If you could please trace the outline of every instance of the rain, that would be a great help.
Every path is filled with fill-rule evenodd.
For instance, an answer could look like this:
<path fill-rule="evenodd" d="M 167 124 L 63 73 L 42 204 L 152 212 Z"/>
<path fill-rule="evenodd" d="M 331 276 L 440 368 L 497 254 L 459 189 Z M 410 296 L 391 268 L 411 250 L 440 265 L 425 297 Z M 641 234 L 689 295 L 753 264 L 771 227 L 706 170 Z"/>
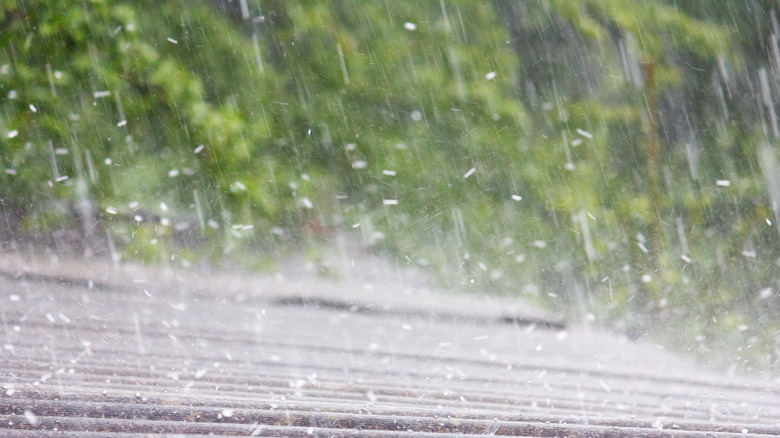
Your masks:
<path fill-rule="evenodd" d="M 736 433 L 776 433 L 780 414 L 769 399 L 749 399 L 767 410 L 766 430 L 718 417 L 717 396 L 674 400 L 627 420 L 663 378 L 681 398 L 693 392 L 692 375 L 720 390 L 720 376 L 776 389 L 780 372 L 780 34 L 778 3 L 763 0 L 692 2 L 645 0 L 277 2 L 262 0 L 162 0 L 156 3 L 107 0 L 73 4 L 51 0 L 18 0 L 0 4 L 0 317 L 3 322 L 0 362 L 0 420 L 17 424 L 19 431 L 52 430 L 53 412 L 38 409 L 35 390 L 75 404 L 74 379 L 83 377 L 94 400 L 150 407 L 163 396 L 152 387 L 133 387 L 130 380 L 150 379 L 182 396 L 209 395 L 189 413 L 139 411 L 138 418 L 207 418 L 217 434 L 328 436 L 368 411 L 390 419 L 408 405 L 415 420 L 388 431 L 496 434 L 578 434 L 585 429 L 546 429 L 546 422 L 643 428 L 652 432 L 721 420 Z M 675 417 L 675 409 L 704 400 L 713 407 L 699 417 Z M 520 429 L 508 406 L 522 406 L 535 429 Z M 636 387 L 626 388 L 618 376 L 632 374 L 638 358 Z M 570 403 L 571 416 L 559 422 L 562 402 Z M 467 427 L 443 421 L 464 414 Z M 329 408 L 340 427 L 327 426 Z M 100 417 L 84 405 L 83 418 Z M 657 352 L 658 370 L 648 364 Z M 252 419 L 260 409 L 269 419 Z"/>

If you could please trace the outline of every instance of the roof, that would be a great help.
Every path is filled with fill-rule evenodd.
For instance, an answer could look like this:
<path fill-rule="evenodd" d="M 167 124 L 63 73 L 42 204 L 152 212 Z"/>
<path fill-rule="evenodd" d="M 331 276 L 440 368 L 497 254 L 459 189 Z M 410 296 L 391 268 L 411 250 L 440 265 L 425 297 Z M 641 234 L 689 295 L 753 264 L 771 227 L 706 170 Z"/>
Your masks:
<path fill-rule="evenodd" d="M 441 293 L 390 281 L 372 285 L 299 278 L 259 277 L 74 261 L 43 261 L 0 255 L 0 308 L 4 329 L 0 365 L 0 436 L 95 436 L 132 437 L 156 435 L 293 436 L 429 436 L 456 435 L 575 436 L 780 435 L 780 387 L 774 380 L 722 375 L 654 346 L 580 326 L 573 326 L 516 300 Z"/>

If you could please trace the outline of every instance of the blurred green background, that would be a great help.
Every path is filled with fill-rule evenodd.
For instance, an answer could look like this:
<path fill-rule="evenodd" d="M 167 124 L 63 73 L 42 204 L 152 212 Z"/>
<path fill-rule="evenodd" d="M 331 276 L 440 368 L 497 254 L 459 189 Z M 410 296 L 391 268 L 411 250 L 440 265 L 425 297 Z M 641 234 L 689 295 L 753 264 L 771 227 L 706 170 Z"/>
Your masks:
<path fill-rule="evenodd" d="M 364 246 L 429 271 L 447 288 L 521 296 L 567 312 L 572 319 L 609 325 L 637 337 L 649 336 L 737 370 L 779 370 L 780 169 L 777 164 L 780 60 L 777 2 L 716 0 L 704 2 L 605 0 L 298 2 L 246 0 L 4 0 L 0 6 L 0 222 L 3 251 L 19 250 L 31 241 L 61 253 L 220 268 L 235 266 L 267 270 L 292 253 L 328 245 L 337 233 L 352 233 Z"/>

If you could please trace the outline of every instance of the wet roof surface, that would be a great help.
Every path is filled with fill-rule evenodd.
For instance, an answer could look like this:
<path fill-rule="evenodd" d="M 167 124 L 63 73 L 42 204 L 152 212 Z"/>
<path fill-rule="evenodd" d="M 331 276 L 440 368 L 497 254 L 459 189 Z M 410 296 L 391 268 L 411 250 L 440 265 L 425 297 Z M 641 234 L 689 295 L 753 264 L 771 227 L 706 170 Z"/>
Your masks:
<path fill-rule="evenodd" d="M 343 287 L 326 282 L 210 275 L 85 263 L 40 263 L 0 257 L 0 297 L 4 331 L 0 363 L 0 436 L 148 436 L 152 434 L 250 436 L 418 436 L 454 434 L 544 436 L 659 436 L 703 434 L 710 436 L 780 435 L 780 385 L 771 381 L 726 376 L 703 369 L 658 347 L 579 327 L 567 326 L 558 319 L 511 301 L 434 293 L 391 284 L 368 288 Z"/>

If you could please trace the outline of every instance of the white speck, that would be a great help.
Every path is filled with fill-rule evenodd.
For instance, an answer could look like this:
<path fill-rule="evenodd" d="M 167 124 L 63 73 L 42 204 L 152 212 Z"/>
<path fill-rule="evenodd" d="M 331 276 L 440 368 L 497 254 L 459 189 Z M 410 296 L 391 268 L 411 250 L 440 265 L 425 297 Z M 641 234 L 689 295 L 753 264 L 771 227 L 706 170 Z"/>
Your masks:
<path fill-rule="evenodd" d="M 772 225 L 772 221 L 770 219 L 766 218 L 765 219 L 765 223 L 766 221 L 767 225 L 771 226 Z"/>
<path fill-rule="evenodd" d="M 565 165 L 565 169 L 571 171 L 575 170 L 575 165 L 573 163 L 569 162 L 568 161 Z"/>
<path fill-rule="evenodd" d="M 466 179 L 468 178 L 476 172 L 476 168 L 474 167 L 473 167 L 465 173 L 463 177 Z"/>
<path fill-rule="evenodd" d="M 485 77 L 488 80 L 492 80 L 496 78 L 496 72 L 494 71 L 490 71 L 492 72 L 487 73 Z"/>
<path fill-rule="evenodd" d="M 56 148 L 55 150 L 55 154 L 58 155 L 66 155 L 69 153 L 67 148 Z"/>
<path fill-rule="evenodd" d="M 51 314 L 47 313 L 45 315 L 48 321 L 53 324 L 54 322 L 55 324 L 56 320 Z"/>
<path fill-rule="evenodd" d="M 748 250 L 744 250 L 741 254 L 746 257 L 751 258 L 756 258 L 757 254 L 755 251 Z"/>
<path fill-rule="evenodd" d="M 514 259 L 516 263 L 522 263 L 526 260 L 526 256 L 523 254 L 517 254 Z"/>
<path fill-rule="evenodd" d="M 650 251 L 648 249 L 644 244 L 644 243 L 640 241 L 641 242 L 637 242 L 637 244 L 641 251 L 646 254 Z"/>
<path fill-rule="evenodd" d="M 93 92 L 93 98 L 103 98 L 108 97 L 111 95 L 110 91 L 95 91 L 97 92 Z"/>
<path fill-rule="evenodd" d="M 162 202 L 159 205 L 160 208 L 164 211 L 168 211 L 168 207 L 166 203 Z"/>
<path fill-rule="evenodd" d="M 731 181 L 729 180 L 717 180 L 716 183 L 717 186 L 726 187 L 732 186 L 731 185 Z"/>
<path fill-rule="evenodd" d="M 649 274 L 644 274 L 643 276 L 642 274 L 641 281 L 644 283 L 648 283 L 652 282 L 652 276 Z"/>
<path fill-rule="evenodd" d="M 579 135 L 588 139 L 592 139 L 593 137 L 591 133 L 586 131 L 579 128 L 577 128 L 576 131 Z"/>
<path fill-rule="evenodd" d="M 373 391 L 370 391 L 370 390 L 366 392 L 366 396 L 369 400 L 369 401 L 373 403 L 377 401 L 377 398 Z"/>
<path fill-rule="evenodd" d="M 348 151 L 353 151 L 357 149 L 357 145 L 354 143 L 348 143 L 345 145 L 345 149 Z"/>
<path fill-rule="evenodd" d="M 166 227 L 170 225 L 171 224 L 171 220 L 168 218 L 163 217 L 163 218 L 160 219 L 160 223 L 162 226 L 166 226 Z"/>
<path fill-rule="evenodd" d="M 5 75 L 9 74 L 10 70 L 10 68 L 9 64 L 2 64 L 4 65 L 0 66 L 0 74 Z"/>
<path fill-rule="evenodd" d="M 572 147 L 576 147 L 582 144 L 583 140 L 580 138 L 576 138 L 571 141 L 571 145 Z"/>
<path fill-rule="evenodd" d="M 742 434 L 748 434 L 749 432 L 750 431 L 746 428 L 743 428 L 741 431 Z"/>
<path fill-rule="evenodd" d="M 236 224 L 232 225 L 232 228 L 238 230 L 250 230 L 254 228 L 254 225 L 250 224 Z"/>
<path fill-rule="evenodd" d="M 37 107 L 35 105 L 31 104 L 29 106 L 30 110 L 34 113 L 37 113 Z"/>
<path fill-rule="evenodd" d="M 352 163 L 352 168 L 357 169 L 363 169 L 367 167 L 367 162 L 362 160 L 360 160 Z"/>
<path fill-rule="evenodd" d="M 26 420 L 29 424 L 34 426 L 38 424 L 38 419 L 36 415 L 31 411 L 29 410 L 25 410 L 24 412 L 24 416 Z"/>
<path fill-rule="evenodd" d="M 205 146 L 201 144 L 202 145 L 199 145 L 192 151 L 196 154 L 198 154 L 204 150 Z"/>
<path fill-rule="evenodd" d="M 15 302 L 17 302 L 21 300 L 20 296 L 16 294 L 13 294 L 9 296 L 10 301 Z"/>
<path fill-rule="evenodd" d="M 560 341 L 568 338 L 568 332 L 564 330 L 565 331 L 561 331 L 556 334 L 555 338 Z"/>
<path fill-rule="evenodd" d="M 241 182 L 240 181 L 236 181 L 235 183 L 234 181 L 234 185 L 238 190 L 245 191 L 247 188 L 247 186 Z"/>
<path fill-rule="evenodd" d="M 515 194 L 511 196 L 512 199 L 519 202 L 520 201 L 524 198 L 523 197 Z"/>
<path fill-rule="evenodd" d="M 419 110 L 415 110 L 411 112 L 411 119 L 414 121 L 418 121 L 422 120 L 422 114 Z"/>
<path fill-rule="evenodd" d="M 384 199 L 383 201 L 383 205 L 398 205 L 399 203 L 400 202 L 396 199 Z"/>
<path fill-rule="evenodd" d="M 168 177 L 171 178 L 175 177 L 179 175 L 179 170 L 177 169 L 173 169 L 168 172 Z"/>
<path fill-rule="evenodd" d="M 541 249 L 546 248 L 547 244 L 545 241 L 541 240 L 535 240 L 533 243 L 533 245 L 537 248 Z"/>
<path fill-rule="evenodd" d="M 354 223 L 352 226 L 352 228 L 358 228 L 360 227 L 360 223 Z"/>
<path fill-rule="evenodd" d="M 106 208 L 106 212 L 110 214 L 114 215 L 118 213 L 118 210 L 114 207 L 110 207 L 110 206 Z"/>
<path fill-rule="evenodd" d="M 304 173 L 304 174 L 301 175 L 301 179 L 303 179 L 305 181 L 310 181 L 310 179 L 311 179 L 309 175 Z"/>
<path fill-rule="evenodd" d="M 771 288 L 765 288 L 759 293 L 759 297 L 762 299 L 766 299 L 771 297 L 773 293 L 773 289 Z"/>
<path fill-rule="evenodd" d="M 112 159 L 110 158 L 106 158 L 104 161 L 105 164 L 107 165 L 111 165 L 112 163 Z"/>
<path fill-rule="evenodd" d="M 11 175 L 16 175 L 17 173 L 16 169 L 8 168 L 6 170 L 5 168 L 5 173 Z"/>
<path fill-rule="evenodd" d="M 411 325 L 407 324 L 403 324 L 402 327 L 403 330 L 411 331 L 413 329 Z"/>
<path fill-rule="evenodd" d="M 176 39 L 169 37 L 168 36 L 167 41 L 168 41 L 173 44 L 178 44 L 178 41 Z"/>
<path fill-rule="evenodd" d="M 12 130 L 7 133 L 7 137 L 9 138 L 13 138 L 17 136 L 18 136 L 19 132 L 18 130 Z"/>
<path fill-rule="evenodd" d="M 652 427 L 660 430 L 664 428 L 664 426 L 661 418 L 657 418 L 655 422 L 653 422 Z"/>
<path fill-rule="evenodd" d="M 123 127 L 127 125 L 127 121 L 125 120 L 121 120 L 121 121 L 117 123 L 117 127 Z"/>
<path fill-rule="evenodd" d="M 55 70 L 54 73 L 54 77 L 57 79 L 61 79 L 63 77 L 63 73 L 61 71 L 57 70 Z"/>
<path fill-rule="evenodd" d="M 685 262 L 688 263 L 692 263 L 692 259 L 688 256 L 684 254 L 679 257 Z"/>
<path fill-rule="evenodd" d="M 382 173 L 383 175 L 392 176 L 396 176 L 396 171 L 390 170 L 383 170 Z"/>
<path fill-rule="evenodd" d="M 597 220 L 595 216 L 589 212 L 587 212 L 588 217 L 594 221 L 596 221 Z"/>
<path fill-rule="evenodd" d="M 18 96 L 16 91 L 14 90 L 10 90 L 7 96 L 8 96 L 8 99 L 16 99 Z"/>
<path fill-rule="evenodd" d="M 309 427 L 307 430 L 307 434 L 309 435 L 313 435 L 314 433 L 314 429 L 313 427 Z"/>
<path fill-rule="evenodd" d="M 232 409 L 225 409 L 221 411 L 221 415 L 224 417 L 228 418 L 233 416 L 233 412 L 234 413 Z"/>
<path fill-rule="evenodd" d="M 749 326 L 743 324 L 738 327 L 738 330 L 741 332 L 747 331 L 749 328 Z"/>
<path fill-rule="evenodd" d="M 307 197 L 303 197 L 301 200 L 302 204 L 308 209 L 309 209 L 313 208 L 313 204 Z"/>
<path fill-rule="evenodd" d="M 408 147 L 408 145 L 404 143 L 396 143 L 395 147 L 400 150 L 406 150 Z"/>
<path fill-rule="evenodd" d="M 542 351 L 542 345 L 540 344 L 538 345 L 537 345 L 535 349 L 537 352 Z"/>
<path fill-rule="evenodd" d="M 409 22 L 408 21 L 404 23 L 404 28 L 409 31 L 414 31 L 417 29 L 417 25 L 415 23 Z"/>

